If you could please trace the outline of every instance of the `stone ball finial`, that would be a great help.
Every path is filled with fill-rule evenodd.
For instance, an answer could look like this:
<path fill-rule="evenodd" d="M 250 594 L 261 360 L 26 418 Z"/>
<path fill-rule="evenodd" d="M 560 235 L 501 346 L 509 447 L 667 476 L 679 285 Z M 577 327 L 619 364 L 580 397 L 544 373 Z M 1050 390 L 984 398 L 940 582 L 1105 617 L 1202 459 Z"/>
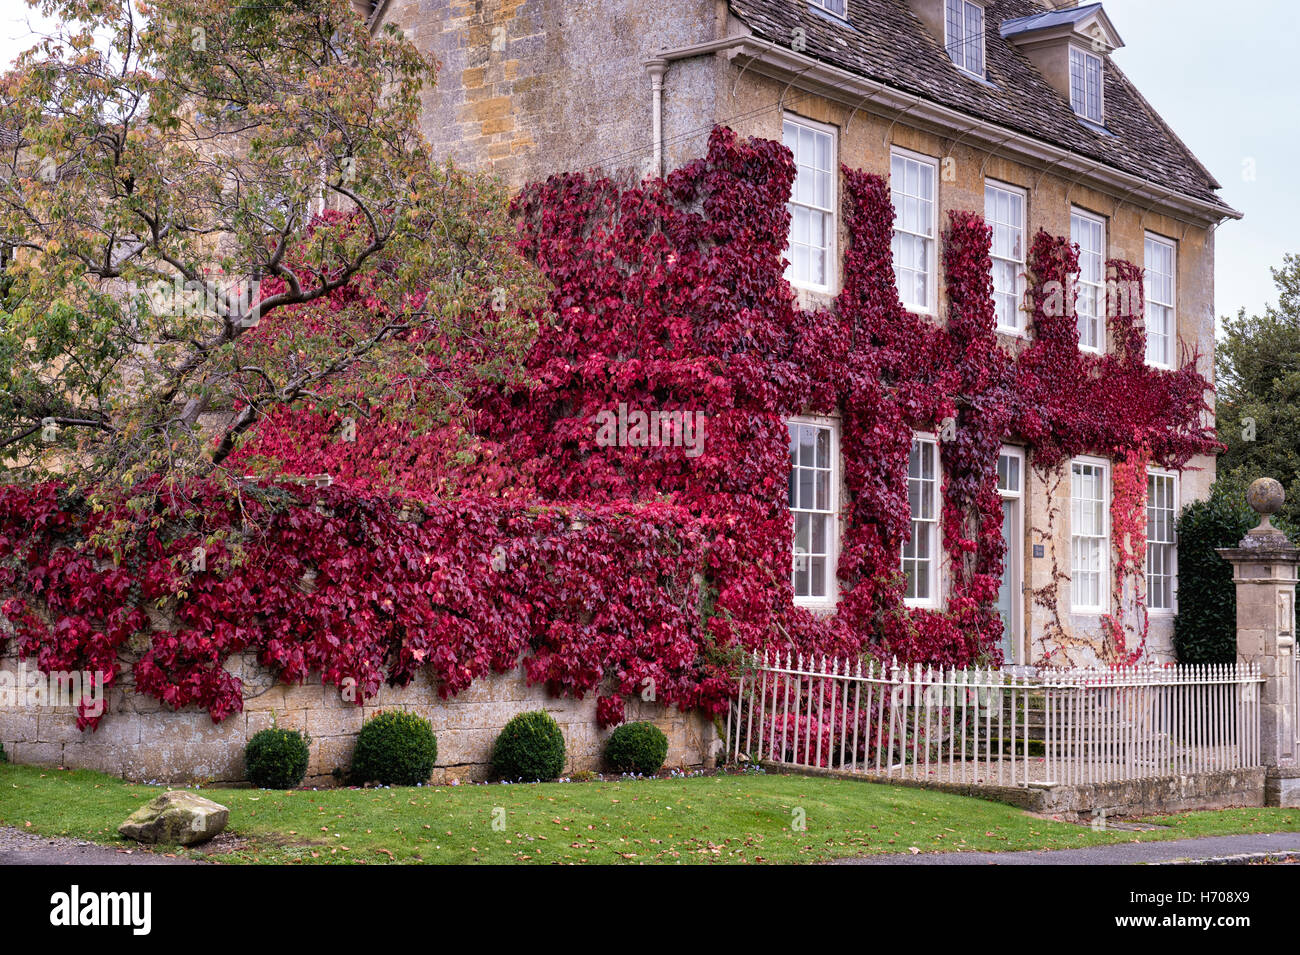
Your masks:
<path fill-rule="evenodd" d="M 1281 484 L 1277 480 L 1267 477 L 1262 477 L 1252 482 L 1246 492 L 1246 498 L 1249 505 L 1266 519 L 1280 510 L 1285 500 L 1285 493 Z"/>
<path fill-rule="evenodd" d="M 1247 503 L 1262 517 L 1259 525 L 1249 531 L 1245 543 L 1263 538 L 1276 539 L 1286 542 L 1285 535 L 1271 524 L 1271 516 L 1280 510 L 1285 500 L 1285 495 L 1282 485 L 1276 479 L 1263 477 L 1252 482 L 1246 492 Z"/>

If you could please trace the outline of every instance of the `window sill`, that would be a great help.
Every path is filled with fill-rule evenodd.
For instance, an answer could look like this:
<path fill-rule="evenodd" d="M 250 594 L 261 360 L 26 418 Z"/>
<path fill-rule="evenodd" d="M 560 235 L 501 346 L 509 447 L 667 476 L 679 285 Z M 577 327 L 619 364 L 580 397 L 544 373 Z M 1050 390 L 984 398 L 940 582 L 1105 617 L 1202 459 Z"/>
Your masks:
<path fill-rule="evenodd" d="M 837 609 L 837 601 L 811 601 L 797 598 L 793 602 L 795 607 L 806 610 L 817 615 L 833 615 Z"/>
<path fill-rule="evenodd" d="M 954 67 L 959 74 L 965 79 L 971 80 L 991 89 L 1000 91 L 1002 89 L 988 77 L 987 73 L 981 74 L 969 71 L 953 62 Z"/>
<path fill-rule="evenodd" d="M 931 601 L 920 601 L 904 598 L 904 606 L 908 609 L 914 609 L 932 611 L 942 611 L 942 603 Z"/>
<path fill-rule="evenodd" d="M 1100 135 L 1108 137 L 1113 137 L 1114 135 L 1104 124 L 1097 122 L 1082 114 L 1076 112 L 1075 115 L 1082 125 L 1094 132 Z"/>
<path fill-rule="evenodd" d="M 792 280 L 788 280 L 791 287 L 797 294 L 805 293 L 828 298 L 834 298 L 838 293 L 834 288 L 829 286 L 815 286 L 802 283 Z"/>

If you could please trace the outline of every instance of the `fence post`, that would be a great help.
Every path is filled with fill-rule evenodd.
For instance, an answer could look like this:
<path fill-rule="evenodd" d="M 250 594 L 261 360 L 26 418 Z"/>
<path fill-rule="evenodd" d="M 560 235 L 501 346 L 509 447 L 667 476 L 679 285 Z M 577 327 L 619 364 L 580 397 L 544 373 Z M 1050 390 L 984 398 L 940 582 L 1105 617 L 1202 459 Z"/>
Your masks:
<path fill-rule="evenodd" d="M 1280 509 L 1285 497 L 1280 483 L 1270 478 L 1261 478 L 1252 483 L 1246 494 L 1249 504 L 1262 518 L 1260 524 L 1246 535 L 1237 547 L 1218 549 L 1218 553 L 1232 564 L 1236 588 L 1237 652 L 1238 664 L 1257 664 L 1264 681 L 1260 687 L 1260 758 L 1267 770 L 1266 803 L 1273 806 L 1300 806 L 1300 767 L 1296 764 L 1295 629 L 1295 597 L 1300 551 L 1281 531 L 1271 525 L 1269 517 Z"/>

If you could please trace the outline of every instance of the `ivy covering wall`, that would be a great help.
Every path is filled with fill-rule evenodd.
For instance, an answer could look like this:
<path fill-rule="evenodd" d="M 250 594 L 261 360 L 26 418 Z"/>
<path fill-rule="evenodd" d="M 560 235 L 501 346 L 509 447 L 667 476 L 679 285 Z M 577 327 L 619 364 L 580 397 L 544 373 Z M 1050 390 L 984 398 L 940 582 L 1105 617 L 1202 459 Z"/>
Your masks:
<path fill-rule="evenodd" d="M 288 681 L 318 670 L 327 682 L 357 686 L 361 700 L 386 680 L 402 683 L 428 665 L 452 694 L 486 672 L 518 665 L 559 693 L 601 692 L 601 722 L 619 722 L 624 697 L 649 690 L 658 701 L 717 712 L 732 690 L 727 662 L 739 649 L 778 645 L 809 655 L 875 653 L 945 666 L 998 661 L 1001 623 L 993 606 L 1004 559 L 995 465 L 1003 441 L 1022 443 L 1042 480 L 1060 480 L 1063 463 L 1085 451 L 1114 461 L 1115 588 L 1141 572 L 1146 464 L 1175 468 L 1216 448 L 1194 355 L 1175 372 L 1145 365 L 1141 294 L 1106 317 L 1113 347 L 1106 356 L 1081 353 L 1071 304 L 1077 252 L 1067 239 L 1039 232 L 1029 249 L 1027 307 L 1033 340 L 1014 357 L 996 340 L 988 228 L 975 212 L 951 213 L 941 241 L 946 323 L 907 313 L 896 297 L 890 249 L 893 214 L 886 180 L 844 168 L 844 218 L 849 236 L 842 289 L 830 309 L 802 311 L 782 273 L 794 163 L 783 145 L 715 129 L 706 156 L 661 179 L 630 186 L 589 174 L 565 173 L 525 189 L 515 202 L 520 246 L 552 283 L 549 308 L 519 387 L 475 394 L 455 422 L 425 428 L 388 416 L 377 401 L 351 441 L 340 440 L 341 418 L 306 405 L 268 420 L 232 459 L 238 467 L 334 475 L 336 487 L 234 494 L 215 485 L 147 495 L 94 514 L 51 487 L 0 491 L 0 609 L 43 668 L 111 668 L 132 640 L 145 646 L 133 666 L 137 689 L 175 705 L 205 705 L 217 720 L 240 708 L 240 686 L 220 666 L 228 654 L 250 649 Z M 824 616 L 793 606 L 786 418 L 807 412 L 839 416 L 844 490 L 836 613 Z M 906 476 L 913 433 L 944 431 L 942 538 L 951 569 L 943 611 L 906 608 L 898 553 L 910 526 Z M 617 406 L 703 413 L 703 448 L 602 446 L 595 420 Z M 1136 626 L 1113 617 L 1104 636 L 1109 660 L 1137 659 L 1146 637 L 1140 614 Z M 1059 623 L 1066 572 L 1056 567 L 1053 584 L 1033 596 Z M 1112 260 L 1110 278 L 1141 288 L 1138 266 Z M 112 521 L 128 522 L 130 547 L 113 551 L 124 535 L 101 533 Z M 396 517 L 411 500 L 424 501 L 419 522 Z M 200 544 L 208 549 L 205 570 L 195 571 L 188 556 Z"/>

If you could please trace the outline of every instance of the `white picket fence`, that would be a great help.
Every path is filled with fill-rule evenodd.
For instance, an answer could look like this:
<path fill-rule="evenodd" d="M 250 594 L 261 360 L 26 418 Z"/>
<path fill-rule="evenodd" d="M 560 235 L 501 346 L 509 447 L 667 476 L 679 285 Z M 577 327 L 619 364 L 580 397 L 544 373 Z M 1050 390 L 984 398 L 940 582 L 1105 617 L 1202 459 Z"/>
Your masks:
<path fill-rule="evenodd" d="M 936 669 L 868 661 L 808 660 L 755 655 L 742 670 L 738 694 L 727 715 L 727 744 L 732 758 L 918 780 L 1004 786 L 1075 785 L 1239 769 L 1260 765 L 1260 674 L 1254 665 L 1143 666 L 1113 669 Z"/>

